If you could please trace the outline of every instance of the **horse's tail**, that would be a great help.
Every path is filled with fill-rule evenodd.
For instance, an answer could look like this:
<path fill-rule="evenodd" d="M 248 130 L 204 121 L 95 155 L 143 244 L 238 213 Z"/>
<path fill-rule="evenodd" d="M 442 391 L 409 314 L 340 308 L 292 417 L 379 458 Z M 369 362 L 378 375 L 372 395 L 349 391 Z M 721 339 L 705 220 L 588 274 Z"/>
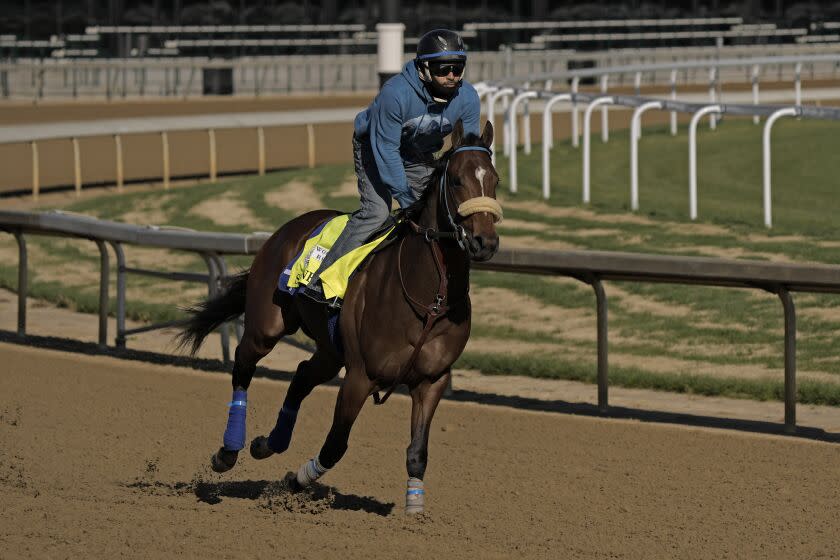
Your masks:
<path fill-rule="evenodd" d="M 245 271 L 233 277 L 224 293 L 200 303 L 186 310 L 190 316 L 186 321 L 184 327 L 176 337 L 177 349 L 190 347 L 189 355 L 195 355 L 206 337 L 222 324 L 237 317 L 244 312 L 246 299 L 246 288 L 249 271 Z"/>

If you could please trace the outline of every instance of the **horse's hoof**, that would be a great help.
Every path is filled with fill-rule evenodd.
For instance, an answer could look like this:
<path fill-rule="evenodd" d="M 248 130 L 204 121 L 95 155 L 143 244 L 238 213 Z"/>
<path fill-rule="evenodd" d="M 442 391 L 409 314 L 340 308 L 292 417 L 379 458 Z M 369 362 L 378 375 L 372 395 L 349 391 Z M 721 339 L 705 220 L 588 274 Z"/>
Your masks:
<path fill-rule="evenodd" d="M 304 487 L 298 482 L 296 473 L 292 472 L 289 472 L 285 475 L 284 480 L 288 487 L 291 492 L 296 493 L 303 491 Z"/>
<path fill-rule="evenodd" d="M 230 451 L 222 447 L 218 452 L 211 456 L 211 467 L 214 472 L 219 473 L 223 473 L 228 471 L 234 467 L 237 461 L 238 455 L 238 451 Z"/>
<path fill-rule="evenodd" d="M 264 436 L 258 436 L 251 441 L 250 448 L 250 453 L 253 458 L 259 460 L 266 459 L 275 453 L 268 445 L 268 438 Z"/>

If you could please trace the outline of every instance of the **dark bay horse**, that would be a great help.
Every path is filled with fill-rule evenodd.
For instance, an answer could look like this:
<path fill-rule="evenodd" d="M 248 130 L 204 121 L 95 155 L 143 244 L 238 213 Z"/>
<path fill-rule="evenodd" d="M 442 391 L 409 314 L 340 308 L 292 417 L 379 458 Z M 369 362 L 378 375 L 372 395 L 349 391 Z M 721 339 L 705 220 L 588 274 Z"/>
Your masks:
<path fill-rule="evenodd" d="M 342 357 L 328 331 L 329 308 L 304 296 L 292 296 L 277 289 L 277 282 L 286 264 L 301 251 L 306 239 L 322 222 L 339 214 L 328 209 L 309 212 L 286 223 L 264 243 L 248 272 L 237 275 L 224 293 L 193 308 L 190 320 L 180 335 L 181 343 L 196 351 L 206 336 L 221 324 L 244 313 L 244 333 L 237 348 L 232 374 L 233 394 L 223 446 L 212 458 L 212 467 L 219 473 L 232 469 L 244 444 L 247 391 L 258 361 L 268 354 L 282 337 L 301 329 L 315 341 L 317 350 L 311 358 L 299 364 L 272 432 L 251 441 L 251 456 L 261 460 L 288 448 L 301 401 L 317 386 L 334 378 L 344 365 L 347 372 L 338 394 L 332 426 L 318 455 L 306 462 L 289 482 L 296 489 L 308 485 L 337 464 L 346 451 L 351 428 L 368 396 L 380 402 L 378 391 L 386 391 L 385 399 L 397 384 L 407 385 L 412 399 L 411 440 L 407 452 L 407 513 L 424 511 L 423 479 L 426 467 L 429 430 L 434 412 L 450 379 L 452 365 L 461 354 L 470 335 L 471 313 L 469 291 L 470 260 L 483 261 L 491 258 L 499 247 L 495 224 L 503 215 L 495 196 L 498 176 L 489 158 L 493 129 L 489 122 L 480 137 L 464 137 L 460 120 L 452 133 L 452 148 L 436 162 L 436 169 L 421 200 L 400 213 L 398 239 L 369 258 L 350 280 L 338 320 L 344 351 Z"/>

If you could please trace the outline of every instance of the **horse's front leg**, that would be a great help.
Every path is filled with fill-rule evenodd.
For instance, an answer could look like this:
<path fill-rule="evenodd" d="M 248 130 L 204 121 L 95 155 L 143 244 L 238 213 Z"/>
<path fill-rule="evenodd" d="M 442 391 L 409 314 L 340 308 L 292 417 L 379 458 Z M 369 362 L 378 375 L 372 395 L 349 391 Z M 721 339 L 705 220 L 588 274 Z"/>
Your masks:
<path fill-rule="evenodd" d="M 265 459 L 274 454 L 282 453 L 288 449 L 301 404 L 314 388 L 334 378 L 338 373 L 341 367 L 341 361 L 330 353 L 319 350 L 310 359 L 300 363 L 289 387 L 275 426 L 268 436 L 259 436 L 253 439 L 250 446 L 250 454 L 256 459 Z"/>
<path fill-rule="evenodd" d="M 341 387 L 337 399 L 333 422 L 328 435 L 318 455 L 302 465 L 298 471 L 296 476 L 289 481 L 295 490 L 308 486 L 337 464 L 346 452 L 350 433 L 353 425 L 365 401 L 374 389 L 374 384 L 367 376 L 364 370 L 360 368 L 348 368 L 347 374 Z"/>
<path fill-rule="evenodd" d="M 411 427 L 411 442 L 407 449 L 406 465 L 408 476 L 406 496 L 406 514 L 415 514 L 424 512 L 425 500 L 425 490 L 423 480 L 427 464 L 429 433 L 433 416 L 441 398 L 448 386 L 451 375 L 451 370 L 447 369 L 442 376 L 433 382 L 423 381 L 410 391 L 412 402 Z"/>

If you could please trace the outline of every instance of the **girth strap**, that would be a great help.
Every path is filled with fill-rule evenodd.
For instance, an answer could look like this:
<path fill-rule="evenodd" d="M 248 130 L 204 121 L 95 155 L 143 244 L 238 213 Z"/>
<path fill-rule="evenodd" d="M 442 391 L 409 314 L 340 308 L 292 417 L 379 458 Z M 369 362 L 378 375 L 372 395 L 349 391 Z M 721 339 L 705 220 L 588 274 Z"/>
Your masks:
<path fill-rule="evenodd" d="M 381 398 L 378 391 L 373 392 L 374 405 L 379 405 L 384 403 L 389 397 L 397 386 L 402 383 L 413 367 L 426 340 L 435 322 L 449 311 L 450 307 L 447 302 L 448 288 L 448 283 L 445 264 L 439 245 L 435 237 L 429 234 L 430 230 L 423 229 L 413 222 L 408 221 L 415 233 L 422 234 L 430 245 L 434 261 L 440 278 L 438 291 L 433 303 L 426 305 L 413 298 L 408 292 L 405 285 L 402 272 L 401 261 L 402 249 L 405 237 L 401 240 L 398 252 L 398 272 L 403 293 L 407 300 L 413 305 L 425 312 L 424 327 L 420 337 L 408 361 Z"/>

